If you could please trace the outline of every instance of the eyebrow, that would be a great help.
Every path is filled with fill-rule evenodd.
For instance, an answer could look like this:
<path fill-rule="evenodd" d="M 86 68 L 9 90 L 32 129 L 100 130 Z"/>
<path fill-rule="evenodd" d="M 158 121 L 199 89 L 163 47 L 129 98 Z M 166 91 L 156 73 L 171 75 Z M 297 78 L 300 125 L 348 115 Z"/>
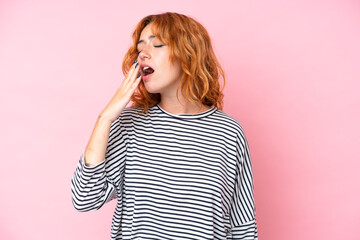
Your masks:
<path fill-rule="evenodd" d="M 149 40 L 157 37 L 153 36 L 155 35 L 150 35 L 148 38 Z M 137 44 L 138 46 L 139 44 L 144 42 L 144 40 L 140 40 Z"/>

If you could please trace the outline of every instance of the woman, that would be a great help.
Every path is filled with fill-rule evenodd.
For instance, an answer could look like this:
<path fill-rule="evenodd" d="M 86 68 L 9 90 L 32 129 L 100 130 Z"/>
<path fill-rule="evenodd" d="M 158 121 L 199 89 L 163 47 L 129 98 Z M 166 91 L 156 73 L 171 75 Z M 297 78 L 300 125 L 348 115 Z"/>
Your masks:
<path fill-rule="evenodd" d="M 89 211 L 101 208 L 105 203 L 117 197 L 118 203 L 113 217 L 111 239 L 257 239 L 257 229 L 255 213 L 251 162 L 247 142 L 242 129 L 237 121 L 222 111 L 222 89 L 220 89 L 219 78 L 224 79 L 224 74 L 214 54 L 209 35 L 201 24 L 189 17 L 174 12 L 144 17 L 138 24 L 133 34 L 133 45 L 128 51 L 123 62 L 123 70 L 126 77 L 112 99 L 100 114 L 88 144 L 72 179 L 72 197 L 74 207 L 80 211 Z M 131 99 L 133 103 L 132 107 L 126 107 Z"/>

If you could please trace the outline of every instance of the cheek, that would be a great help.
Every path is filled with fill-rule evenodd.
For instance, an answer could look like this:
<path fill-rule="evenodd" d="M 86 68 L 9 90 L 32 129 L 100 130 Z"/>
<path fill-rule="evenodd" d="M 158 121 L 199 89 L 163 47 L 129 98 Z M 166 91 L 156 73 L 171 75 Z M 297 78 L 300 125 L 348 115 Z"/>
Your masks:
<path fill-rule="evenodd" d="M 172 66 L 172 67 L 174 74 L 178 75 L 182 75 L 183 71 L 181 67 L 181 65 L 179 61 L 177 61 L 173 63 Z"/>
<path fill-rule="evenodd" d="M 172 64 L 169 60 L 165 62 L 164 62 L 161 68 L 161 73 L 164 74 L 165 74 L 169 76 L 174 76 L 178 75 L 179 71 L 180 73 L 181 68 L 179 68 L 179 66 L 175 64 Z"/>
<path fill-rule="evenodd" d="M 168 51 L 164 51 L 157 55 L 158 62 L 157 67 L 158 65 L 158 73 L 163 76 L 167 76 L 173 78 L 178 78 L 183 72 L 181 66 L 181 62 L 178 60 L 173 61 L 175 62 L 171 62 L 169 57 L 169 53 Z"/>

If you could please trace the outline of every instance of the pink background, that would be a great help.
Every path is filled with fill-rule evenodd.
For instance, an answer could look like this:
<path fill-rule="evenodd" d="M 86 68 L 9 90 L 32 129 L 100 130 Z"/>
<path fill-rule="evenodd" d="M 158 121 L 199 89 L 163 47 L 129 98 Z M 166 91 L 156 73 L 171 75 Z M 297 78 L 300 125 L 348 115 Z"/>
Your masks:
<path fill-rule="evenodd" d="M 227 76 L 225 111 L 237 119 L 244 128 L 249 142 L 253 165 L 257 218 L 260 239 L 280 240 L 327 239 L 360 239 L 360 176 L 360 132 L 360 5 L 359 1 L 343 0 L 306 1 L 302 0 L 242 1 L 151 1 L 81 1 L 77 0 L 39 1 L 1 0 L 0 5 L 0 104 L 1 110 L 0 239 L 37 239 L 109 239 L 111 221 L 115 200 L 96 212 L 78 213 L 71 204 L 70 181 L 80 156 L 86 145 L 98 114 L 110 99 L 123 78 L 121 71 L 122 58 L 131 41 L 130 36 L 137 22 L 148 14 L 175 11 L 195 17 L 208 29 Z"/>

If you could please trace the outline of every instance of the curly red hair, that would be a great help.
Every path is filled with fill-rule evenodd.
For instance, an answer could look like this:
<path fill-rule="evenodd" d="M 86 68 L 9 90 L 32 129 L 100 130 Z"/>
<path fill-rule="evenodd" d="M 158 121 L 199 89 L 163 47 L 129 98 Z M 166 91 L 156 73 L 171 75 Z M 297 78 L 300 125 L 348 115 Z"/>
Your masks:
<path fill-rule="evenodd" d="M 201 103 L 208 106 L 213 105 L 222 110 L 223 106 L 223 90 L 225 86 L 225 77 L 224 72 L 213 50 L 210 37 L 206 29 L 198 22 L 192 18 L 178 13 L 167 12 L 162 14 L 145 16 L 137 25 L 132 35 L 133 43 L 125 55 L 122 66 L 123 74 L 127 74 L 133 62 L 137 57 L 137 45 L 142 31 L 148 24 L 152 23 L 151 29 L 153 34 L 161 41 L 168 45 L 170 53 L 169 60 L 173 62 L 176 59 L 180 60 L 181 66 L 184 74 L 181 80 L 181 91 L 183 95 L 189 102 L 196 103 Z M 131 98 L 132 106 L 143 108 L 145 112 L 156 104 L 160 102 L 161 98 L 159 93 L 154 94 L 147 91 L 142 80 Z M 221 77 L 223 81 L 222 88 L 219 81 Z"/>

